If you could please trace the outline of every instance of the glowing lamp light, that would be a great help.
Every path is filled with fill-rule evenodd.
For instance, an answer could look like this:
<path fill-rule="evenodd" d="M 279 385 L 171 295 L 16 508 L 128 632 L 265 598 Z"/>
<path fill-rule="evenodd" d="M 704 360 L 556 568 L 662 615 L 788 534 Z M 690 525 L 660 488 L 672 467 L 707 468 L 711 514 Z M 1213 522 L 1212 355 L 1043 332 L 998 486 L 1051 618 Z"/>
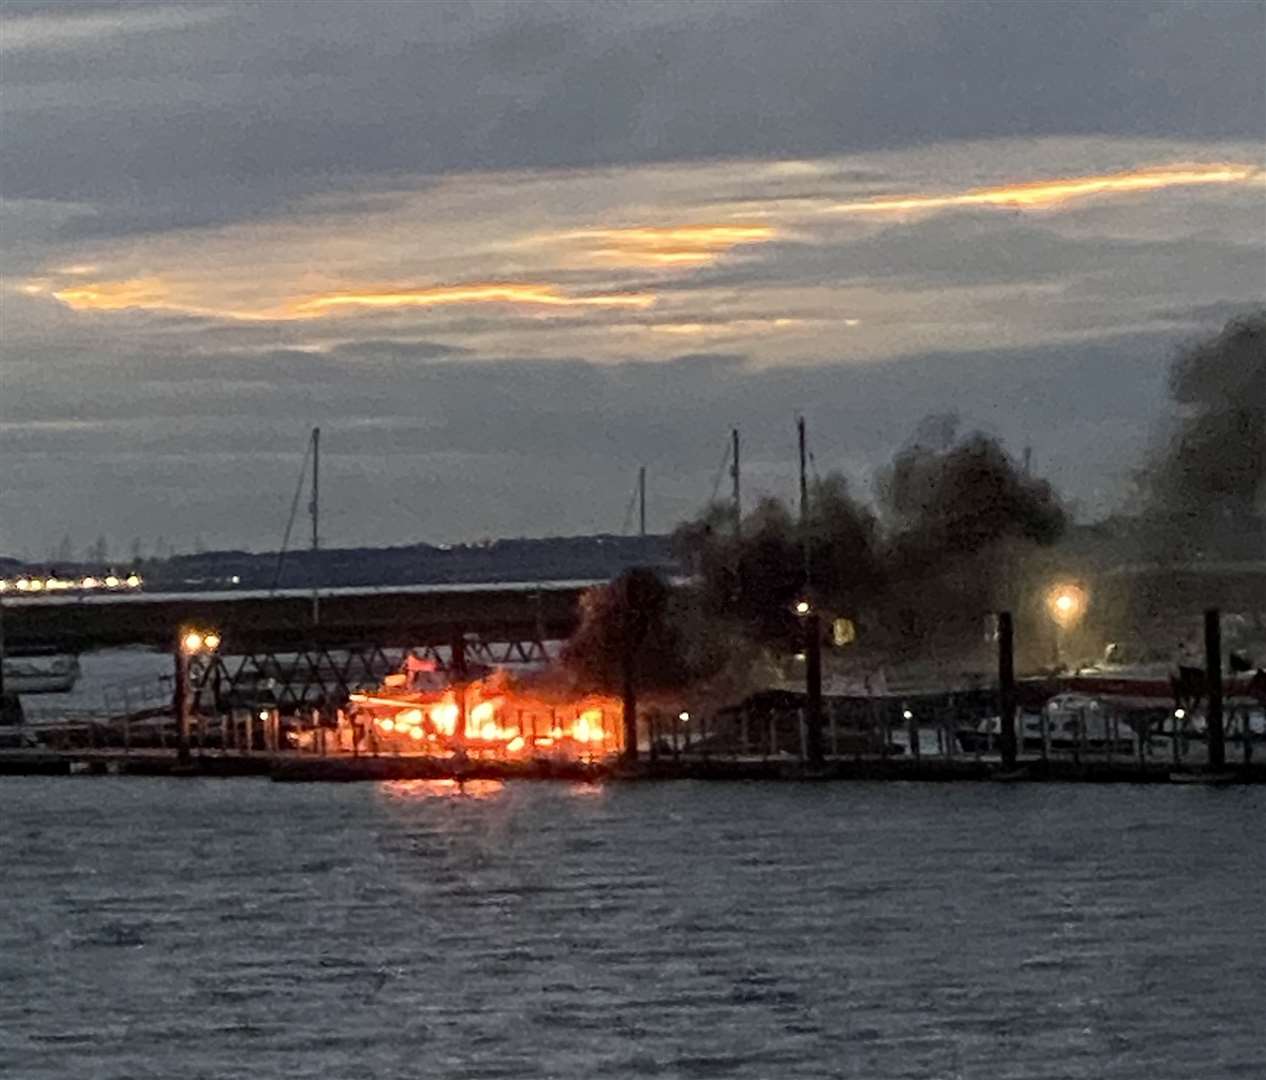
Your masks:
<path fill-rule="evenodd" d="M 268 710 L 260 710 L 258 714 L 258 718 L 262 721 L 266 722 L 269 718 L 270 714 Z"/>
<path fill-rule="evenodd" d="M 213 652 L 218 649 L 221 643 L 221 637 L 217 630 L 201 630 L 194 628 L 190 628 L 183 633 L 180 639 L 180 646 L 183 653 L 190 655 L 205 652 Z"/>
<path fill-rule="evenodd" d="M 1047 608 L 1052 618 L 1063 627 L 1071 626 L 1081 618 L 1087 606 L 1087 595 L 1081 587 L 1073 584 L 1060 584 L 1049 590 L 1046 597 Z"/>
<path fill-rule="evenodd" d="M 383 731 L 387 733 L 392 733 L 395 729 L 395 721 L 389 718 L 385 718 L 380 721 L 380 726 Z"/>
<path fill-rule="evenodd" d="M 1186 716 L 1186 712 L 1184 708 L 1178 708 L 1174 710 L 1173 716 L 1178 720 L 1183 720 Z"/>
<path fill-rule="evenodd" d="M 797 602 L 794 607 L 795 613 L 800 616 L 806 616 L 812 611 L 810 601 L 802 599 Z"/>
<path fill-rule="evenodd" d="M 516 736 L 506 746 L 507 752 L 516 753 L 522 750 L 525 745 L 525 741 L 522 736 Z"/>
<path fill-rule="evenodd" d="M 683 723 L 689 722 L 690 718 L 690 712 L 682 710 L 678 715 L 678 719 Z"/>
<path fill-rule="evenodd" d="M 125 580 L 126 585 L 130 588 L 135 589 L 140 587 L 142 583 L 142 579 L 140 575 L 132 572 Z"/>
<path fill-rule="evenodd" d="M 116 575 L 111 574 L 104 579 L 105 585 L 108 588 L 113 589 L 118 587 L 120 583 L 120 579 Z"/>
<path fill-rule="evenodd" d="M 415 741 L 420 741 L 424 736 L 424 732 L 422 728 L 416 726 L 409 728 L 409 737 Z"/>
<path fill-rule="evenodd" d="M 902 715 L 904 720 L 909 721 L 913 719 L 914 715 L 912 711 L 908 709 L 904 709 Z"/>

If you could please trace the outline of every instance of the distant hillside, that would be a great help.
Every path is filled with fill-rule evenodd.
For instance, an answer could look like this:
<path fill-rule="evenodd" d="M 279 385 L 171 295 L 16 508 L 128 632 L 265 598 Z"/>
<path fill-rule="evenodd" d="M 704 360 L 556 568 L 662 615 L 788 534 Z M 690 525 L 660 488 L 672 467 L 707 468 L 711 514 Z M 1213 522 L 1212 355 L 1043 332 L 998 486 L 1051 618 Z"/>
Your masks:
<path fill-rule="evenodd" d="M 220 551 L 178 556 L 162 561 L 147 561 L 143 569 L 147 591 L 176 589 L 271 588 L 276 580 L 280 588 L 375 586 L 457 582 L 538 581 L 612 578 L 630 566 L 651 566 L 670 572 L 676 571 L 668 536 L 636 537 L 601 535 L 536 539 L 506 539 L 484 543 L 441 547 L 423 544 L 389 548 L 355 548 L 289 552 L 282 561 L 278 579 L 278 554 Z"/>

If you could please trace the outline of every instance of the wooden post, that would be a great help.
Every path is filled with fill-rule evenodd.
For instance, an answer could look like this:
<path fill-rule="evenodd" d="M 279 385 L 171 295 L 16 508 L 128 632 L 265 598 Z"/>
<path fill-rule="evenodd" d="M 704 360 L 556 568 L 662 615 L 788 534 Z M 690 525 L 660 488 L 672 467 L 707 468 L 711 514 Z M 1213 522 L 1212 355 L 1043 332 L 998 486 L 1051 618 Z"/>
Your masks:
<path fill-rule="evenodd" d="M 1219 609 L 1212 608 L 1205 611 L 1206 692 L 1207 700 L 1206 729 L 1208 744 L 1208 764 L 1211 769 L 1221 769 L 1225 767 L 1225 735 L 1223 721 L 1223 692 L 1220 620 Z"/>
<path fill-rule="evenodd" d="M 820 768 L 823 764 L 821 647 L 820 615 L 814 610 L 804 617 L 805 631 L 807 707 L 804 714 L 805 732 L 805 755 L 809 765 L 814 768 Z"/>
<path fill-rule="evenodd" d="M 245 710 L 245 714 L 242 752 L 248 756 L 252 753 L 254 744 L 253 735 L 253 728 L 255 717 L 255 712 L 253 708 Z"/>
<path fill-rule="evenodd" d="M 1050 727 L 1049 710 L 1044 703 L 1039 715 L 1042 761 L 1048 761 L 1050 757 Z"/>
<path fill-rule="evenodd" d="M 918 720 L 913 710 L 903 707 L 903 716 L 906 720 L 907 740 L 911 755 L 916 764 L 921 761 L 921 746 Z"/>
<path fill-rule="evenodd" d="M 182 633 L 178 633 L 174 653 L 175 672 L 173 700 L 173 706 L 177 727 L 177 760 L 180 765 L 187 766 L 190 762 L 189 731 L 189 659 L 184 649 Z"/>
<path fill-rule="evenodd" d="M 624 740 L 623 758 L 629 762 L 636 762 L 638 757 L 637 704 L 636 691 L 635 662 L 635 647 L 633 639 L 633 620 L 628 609 L 628 601 L 626 596 L 622 621 L 621 648 L 622 698 L 622 713 Z"/>
<path fill-rule="evenodd" d="M 838 758 L 839 750 L 837 708 L 833 706 L 829 709 L 831 748 L 832 758 Z"/>
<path fill-rule="evenodd" d="M 998 654 L 1000 738 L 1003 763 L 1006 768 L 1015 768 L 1017 755 L 1015 716 L 1014 635 L 1012 613 L 1008 611 L 998 613 Z"/>

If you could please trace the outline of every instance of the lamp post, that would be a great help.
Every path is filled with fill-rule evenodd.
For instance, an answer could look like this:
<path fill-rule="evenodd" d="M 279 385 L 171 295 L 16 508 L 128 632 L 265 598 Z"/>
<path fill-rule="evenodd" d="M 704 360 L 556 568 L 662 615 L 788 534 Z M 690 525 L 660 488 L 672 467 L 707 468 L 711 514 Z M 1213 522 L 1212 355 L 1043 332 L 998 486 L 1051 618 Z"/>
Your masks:
<path fill-rule="evenodd" d="M 190 765 L 189 728 L 191 699 L 190 688 L 190 663 L 193 656 L 215 654 L 222 640 L 217 630 L 185 627 L 178 633 L 175 651 L 174 710 L 177 722 L 177 761 L 180 766 Z"/>
<path fill-rule="evenodd" d="M 1055 661 L 1057 666 L 1063 663 L 1064 635 L 1081 621 L 1088 606 L 1088 595 L 1082 587 L 1073 583 L 1061 583 L 1050 588 L 1046 595 L 1046 608 L 1055 625 Z"/>
<path fill-rule="evenodd" d="M 811 768 L 821 768 L 824 763 L 824 752 L 822 734 L 821 622 L 819 614 L 810 600 L 804 597 L 795 604 L 794 612 L 803 622 L 803 645 L 806 661 L 806 686 L 807 704 L 805 721 L 806 735 L 806 756 Z"/>

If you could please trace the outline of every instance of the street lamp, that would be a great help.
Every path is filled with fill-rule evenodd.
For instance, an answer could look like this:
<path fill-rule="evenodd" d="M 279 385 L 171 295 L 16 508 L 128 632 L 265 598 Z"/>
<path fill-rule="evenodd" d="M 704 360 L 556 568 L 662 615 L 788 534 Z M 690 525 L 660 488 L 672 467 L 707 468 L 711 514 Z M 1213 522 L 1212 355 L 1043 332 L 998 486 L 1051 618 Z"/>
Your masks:
<path fill-rule="evenodd" d="M 1067 628 L 1077 623 L 1085 613 L 1088 599 L 1086 592 L 1079 585 L 1066 583 L 1054 586 L 1047 592 L 1046 601 L 1048 612 L 1059 626 Z"/>
<path fill-rule="evenodd" d="M 1063 635 L 1075 626 L 1084 616 L 1088 603 L 1088 595 L 1082 587 L 1073 583 L 1060 583 L 1047 590 L 1046 599 L 1046 607 L 1055 625 L 1055 658 L 1057 666 L 1063 663 Z"/>

